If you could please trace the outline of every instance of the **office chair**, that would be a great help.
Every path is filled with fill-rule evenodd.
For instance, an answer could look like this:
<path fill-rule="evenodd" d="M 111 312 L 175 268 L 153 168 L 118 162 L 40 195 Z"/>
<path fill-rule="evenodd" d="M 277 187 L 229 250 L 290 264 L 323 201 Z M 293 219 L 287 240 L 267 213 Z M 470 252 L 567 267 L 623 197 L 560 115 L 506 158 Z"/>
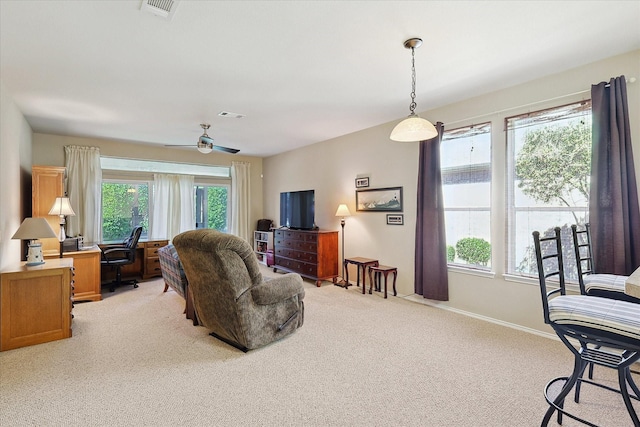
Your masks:
<path fill-rule="evenodd" d="M 553 236 L 542 238 L 537 230 L 533 232 L 544 318 L 545 323 L 551 326 L 559 338 L 574 355 L 574 366 L 572 374 L 568 377 L 561 377 L 551 380 L 545 388 L 545 399 L 550 405 L 542 421 L 541 426 L 547 426 L 553 414 L 557 410 L 557 421 L 561 425 L 563 414 L 584 424 L 596 425 L 564 410 L 564 400 L 575 385 L 576 389 L 574 400 L 579 404 L 579 393 L 582 382 L 621 394 L 627 410 L 635 426 L 640 426 L 640 422 L 630 399 L 639 400 L 640 392 L 631 375 L 630 366 L 640 359 L 640 305 L 624 301 L 594 296 L 566 294 L 560 231 L 560 227 L 555 227 Z M 591 363 L 618 370 L 619 390 L 582 378 L 586 367 Z M 558 382 L 565 383 L 553 401 L 548 393 L 553 385 Z M 557 276 L 557 282 L 548 283 L 547 279 Z M 630 395 L 628 387 L 633 391 L 634 395 Z M 570 340 L 577 342 L 575 347 Z"/>
<path fill-rule="evenodd" d="M 590 224 L 586 223 L 584 229 L 579 230 L 575 224 L 571 226 L 579 283 L 581 292 L 589 295 L 622 300 L 636 303 L 640 303 L 640 299 L 636 298 L 625 293 L 625 283 L 629 276 L 609 274 L 600 274 L 596 273 L 593 257 L 592 245 L 590 235 Z"/>
<path fill-rule="evenodd" d="M 101 266 L 109 266 L 116 269 L 116 276 L 115 280 L 111 282 L 109 288 L 110 292 L 114 292 L 116 287 L 128 284 L 133 285 L 134 289 L 138 287 L 137 280 L 135 279 L 123 281 L 121 275 L 121 268 L 126 265 L 133 264 L 135 261 L 137 245 L 141 235 L 142 230 L 142 226 L 137 226 L 132 231 L 129 237 L 123 241 L 122 245 L 114 246 L 109 246 L 102 250 L 101 261 Z"/>

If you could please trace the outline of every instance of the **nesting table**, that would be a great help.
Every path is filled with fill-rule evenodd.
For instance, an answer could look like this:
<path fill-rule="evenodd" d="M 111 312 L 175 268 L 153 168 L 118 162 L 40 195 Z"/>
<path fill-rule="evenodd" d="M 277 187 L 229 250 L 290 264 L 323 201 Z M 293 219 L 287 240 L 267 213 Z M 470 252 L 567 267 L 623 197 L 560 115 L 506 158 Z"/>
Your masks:
<path fill-rule="evenodd" d="M 356 282 L 357 286 L 360 286 L 360 272 L 362 269 L 362 276 L 363 280 L 362 287 L 362 293 L 365 294 L 366 282 L 366 271 L 368 267 L 375 266 L 379 266 L 379 261 L 375 259 L 366 258 L 362 257 L 356 257 L 352 258 L 344 258 L 345 278 L 347 285 L 349 282 L 348 264 L 352 264 L 356 265 L 357 273 L 357 277 Z"/>
<path fill-rule="evenodd" d="M 373 293 L 371 292 L 375 282 L 376 291 L 380 291 L 380 286 L 381 276 L 384 276 L 384 298 L 387 299 L 387 281 L 389 273 L 393 273 L 393 288 L 394 296 L 397 296 L 396 286 L 397 272 L 397 268 L 389 266 L 381 265 L 376 266 L 370 266 L 369 269 L 370 286 L 369 290 L 369 294 Z"/>

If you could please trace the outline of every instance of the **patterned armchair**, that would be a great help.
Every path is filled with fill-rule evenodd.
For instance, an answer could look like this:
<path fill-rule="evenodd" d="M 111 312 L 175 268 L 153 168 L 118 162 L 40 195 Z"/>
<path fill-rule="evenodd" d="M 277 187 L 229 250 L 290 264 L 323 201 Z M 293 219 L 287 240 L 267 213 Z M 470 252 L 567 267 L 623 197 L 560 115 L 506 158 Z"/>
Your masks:
<path fill-rule="evenodd" d="M 304 310 L 303 300 L 305 292 L 302 279 L 298 274 L 290 273 L 265 281 L 262 275 L 253 249 L 246 240 L 233 235 L 222 233 L 212 229 L 201 229 L 184 232 L 174 237 L 173 242 L 178 252 L 189 282 L 189 288 L 200 323 L 210 330 L 213 336 L 243 351 L 259 348 L 294 333 L 303 324 Z"/>
<path fill-rule="evenodd" d="M 159 249 L 158 252 L 162 276 L 165 282 L 164 293 L 169 287 L 185 299 L 186 303 L 185 313 L 187 318 L 193 320 L 194 325 L 198 325 L 197 317 L 195 314 L 188 289 L 188 282 L 177 252 L 174 245 L 170 244 Z"/>

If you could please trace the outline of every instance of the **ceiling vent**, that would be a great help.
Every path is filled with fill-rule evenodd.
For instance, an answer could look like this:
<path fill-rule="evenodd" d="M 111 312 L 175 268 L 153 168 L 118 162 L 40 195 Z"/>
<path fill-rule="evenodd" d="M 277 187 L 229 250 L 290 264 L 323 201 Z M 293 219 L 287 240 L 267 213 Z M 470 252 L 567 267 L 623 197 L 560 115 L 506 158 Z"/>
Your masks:
<path fill-rule="evenodd" d="M 218 113 L 218 116 L 223 117 L 232 118 L 236 118 L 238 119 L 246 117 L 246 116 L 242 114 L 229 112 L 227 111 L 220 111 L 222 112 Z"/>
<path fill-rule="evenodd" d="M 142 0 L 141 5 L 141 10 L 151 13 L 155 15 L 163 18 L 167 20 L 171 20 L 179 4 L 180 0 Z"/>

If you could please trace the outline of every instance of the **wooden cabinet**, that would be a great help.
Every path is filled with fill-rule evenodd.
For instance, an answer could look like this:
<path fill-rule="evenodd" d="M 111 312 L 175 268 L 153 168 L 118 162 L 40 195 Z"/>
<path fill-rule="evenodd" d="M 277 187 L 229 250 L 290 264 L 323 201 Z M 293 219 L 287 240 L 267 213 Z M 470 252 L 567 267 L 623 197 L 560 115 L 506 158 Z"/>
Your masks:
<path fill-rule="evenodd" d="M 259 262 L 263 264 L 267 265 L 267 254 L 269 250 L 273 250 L 273 233 L 266 231 L 254 231 L 254 251 Z"/>
<path fill-rule="evenodd" d="M 158 249 L 167 245 L 168 245 L 168 240 L 155 240 L 153 241 L 148 241 L 144 242 L 144 259 L 143 264 L 144 268 L 143 273 L 143 279 L 161 276 L 161 271 L 158 253 Z"/>
<path fill-rule="evenodd" d="M 65 193 L 64 183 L 66 168 L 53 166 L 38 166 L 34 165 L 32 168 L 32 217 L 44 217 L 55 232 L 59 234 L 60 226 L 60 218 L 56 215 L 48 215 L 57 197 L 63 197 Z M 42 243 L 42 248 L 44 255 L 59 255 L 60 244 L 58 238 L 48 238 L 44 239 L 39 239 Z"/>
<path fill-rule="evenodd" d="M 280 229 L 275 231 L 274 244 L 274 253 L 275 257 L 274 272 L 278 269 L 297 273 L 302 276 L 316 281 L 316 285 L 320 286 L 322 280 L 331 280 L 335 283 L 338 276 L 338 231 L 308 231 Z"/>
<path fill-rule="evenodd" d="M 72 258 L 75 272 L 74 281 L 74 290 L 73 301 L 99 301 L 102 299 L 101 294 L 101 266 L 100 262 L 101 256 L 101 251 L 97 246 L 93 248 L 80 251 L 66 252 L 62 253 L 64 258 Z M 59 256 L 44 256 L 48 263 L 50 259 L 55 259 Z"/>
<path fill-rule="evenodd" d="M 69 258 L 61 259 L 49 259 L 43 265 L 28 267 L 23 263 L 4 269 L 0 274 L 0 351 L 22 347 L 71 337 L 72 307 L 72 289 L 73 259 Z"/>

